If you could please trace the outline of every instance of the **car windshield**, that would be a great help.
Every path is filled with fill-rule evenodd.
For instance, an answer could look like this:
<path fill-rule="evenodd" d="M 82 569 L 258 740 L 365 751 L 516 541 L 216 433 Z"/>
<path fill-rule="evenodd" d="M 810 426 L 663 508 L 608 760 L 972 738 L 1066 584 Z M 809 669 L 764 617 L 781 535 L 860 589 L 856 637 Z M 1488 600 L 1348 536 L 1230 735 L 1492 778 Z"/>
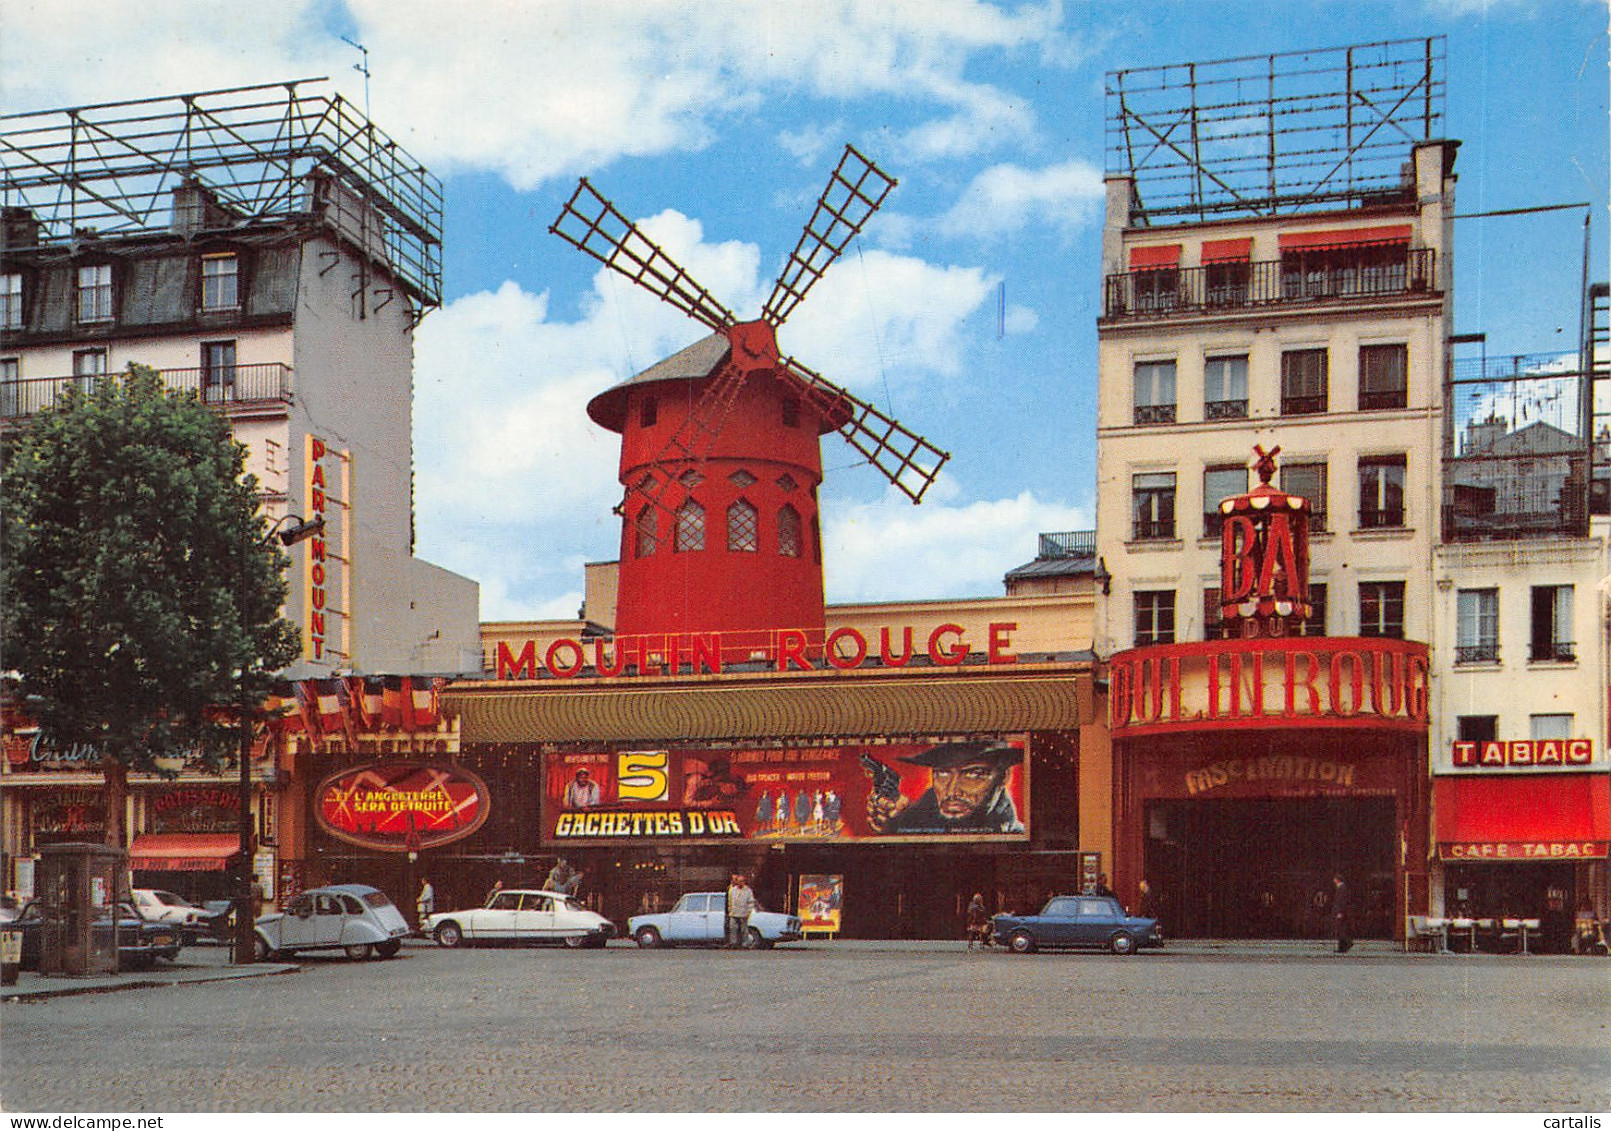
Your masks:
<path fill-rule="evenodd" d="M 391 906 L 391 902 L 387 896 L 383 893 L 378 891 L 374 891 L 366 894 L 363 898 L 365 903 L 372 907 L 381 908 Z"/>
<path fill-rule="evenodd" d="M 189 908 L 194 906 L 189 901 L 174 893 L 162 891 L 157 891 L 153 893 L 157 901 L 168 906 Z"/>

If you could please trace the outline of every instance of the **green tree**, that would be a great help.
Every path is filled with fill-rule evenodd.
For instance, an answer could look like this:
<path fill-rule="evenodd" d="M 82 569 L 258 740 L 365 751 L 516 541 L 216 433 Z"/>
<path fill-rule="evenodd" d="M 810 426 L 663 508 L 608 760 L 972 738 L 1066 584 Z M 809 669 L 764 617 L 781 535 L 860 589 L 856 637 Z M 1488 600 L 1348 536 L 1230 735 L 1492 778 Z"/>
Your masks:
<path fill-rule="evenodd" d="M 131 365 L 126 373 L 101 379 L 88 392 L 70 388 L 53 407 L 32 417 L 0 446 L 0 646 L 5 670 L 16 674 L 23 709 L 40 725 L 42 738 L 59 748 L 93 747 L 107 782 L 107 842 L 122 848 L 122 813 L 129 771 L 162 772 L 159 759 L 201 756 L 217 769 L 234 756 L 237 733 L 229 712 L 260 705 L 274 674 L 300 652 L 296 629 L 279 614 L 286 595 L 286 557 L 267 543 L 255 477 L 244 474 L 245 447 L 233 440 L 227 421 L 194 396 L 167 390 L 155 370 Z"/>

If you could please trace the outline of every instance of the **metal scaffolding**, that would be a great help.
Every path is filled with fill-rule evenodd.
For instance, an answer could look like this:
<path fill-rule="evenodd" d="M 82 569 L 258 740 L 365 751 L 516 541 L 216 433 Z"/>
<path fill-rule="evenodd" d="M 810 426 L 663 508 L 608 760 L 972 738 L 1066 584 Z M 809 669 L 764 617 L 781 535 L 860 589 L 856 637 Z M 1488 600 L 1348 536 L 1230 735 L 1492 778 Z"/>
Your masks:
<path fill-rule="evenodd" d="M 440 182 L 340 96 L 308 91 L 324 79 L 303 80 L 0 116 L 0 203 L 30 213 L 44 242 L 70 241 L 91 230 L 102 237 L 176 231 L 175 191 L 191 184 L 203 188 L 219 208 L 209 213 L 208 228 L 320 216 L 396 276 L 424 309 L 441 304 L 442 195 Z"/>
<path fill-rule="evenodd" d="M 1441 36 L 1334 48 L 1111 71 L 1106 78 L 1106 173 L 1133 178 L 1136 191 L 1135 224 L 1263 215 L 1404 199 L 1408 146 L 1440 137 L 1445 93 L 1445 39 Z"/>

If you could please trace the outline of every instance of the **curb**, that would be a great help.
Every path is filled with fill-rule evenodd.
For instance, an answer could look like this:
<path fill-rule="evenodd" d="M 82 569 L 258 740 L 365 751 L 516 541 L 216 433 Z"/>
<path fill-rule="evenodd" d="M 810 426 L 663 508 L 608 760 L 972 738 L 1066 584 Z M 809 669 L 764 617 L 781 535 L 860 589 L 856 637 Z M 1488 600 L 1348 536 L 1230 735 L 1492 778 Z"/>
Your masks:
<path fill-rule="evenodd" d="M 299 972 L 302 968 L 297 964 L 278 963 L 274 964 L 255 964 L 249 967 L 212 969 L 191 967 L 172 971 L 165 977 L 144 976 L 117 980 L 101 978 L 71 982 L 66 979 L 53 979 L 57 984 L 35 988 L 0 987 L 0 1002 L 21 1002 L 45 1000 L 60 997 L 226 981 L 257 977 L 280 975 Z"/>

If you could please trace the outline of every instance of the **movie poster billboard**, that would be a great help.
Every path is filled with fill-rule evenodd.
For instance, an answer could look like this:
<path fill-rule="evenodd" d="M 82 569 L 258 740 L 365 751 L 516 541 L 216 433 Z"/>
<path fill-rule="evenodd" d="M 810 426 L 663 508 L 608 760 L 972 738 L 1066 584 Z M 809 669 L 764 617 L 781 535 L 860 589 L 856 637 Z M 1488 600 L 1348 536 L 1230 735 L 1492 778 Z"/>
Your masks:
<path fill-rule="evenodd" d="M 804 874 L 799 877 L 797 915 L 805 932 L 823 932 L 837 934 L 841 928 L 843 889 L 843 875 Z"/>
<path fill-rule="evenodd" d="M 913 744 L 718 750 L 659 748 L 547 754 L 545 761 L 544 828 L 548 843 L 604 842 L 844 842 L 1020 840 L 1028 838 L 1028 765 L 1022 737 Z"/>
<path fill-rule="evenodd" d="M 404 852 L 439 847 L 469 837 L 489 815 L 489 792 L 482 779 L 458 766 L 399 762 L 370 764 L 342 770 L 327 777 L 316 787 L 313 811 L 317 824 L 328 834 L 349 843 L 381 851 Z"/>

